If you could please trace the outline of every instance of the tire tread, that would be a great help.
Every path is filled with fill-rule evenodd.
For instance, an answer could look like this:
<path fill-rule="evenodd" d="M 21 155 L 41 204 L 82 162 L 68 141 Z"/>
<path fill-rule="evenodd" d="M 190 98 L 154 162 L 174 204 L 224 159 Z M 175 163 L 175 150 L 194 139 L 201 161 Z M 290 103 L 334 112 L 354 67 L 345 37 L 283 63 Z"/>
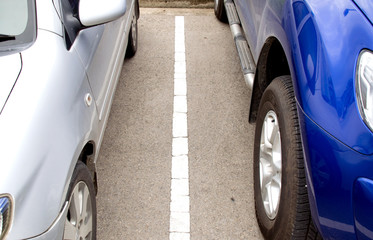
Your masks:
<path fill-rule="evenodd" d="M 320 240 L 322 239 L 316 228 L 313 224 L 309 205 L 306 179 L 303 156 L 303 152 L 298 117 L 297 108 L 293 90 L 292 81 L 290 76 L 281 76 L 274 79 L 268 87 L 263 95 L 260 105 L 261 106 L 267 101 L 271 98 L 279 99 L 279 103 L 273 103 L 280 105 L 281 102 L 286 104 L 287 110 L 282 113 L 286 122 L 286 126 L 290 126 L 288 129 L 287 139 L 290 144 L 292 150 L 288 152 L 288 156 L 294 160 L 295 167 L 294 172 L 296 179 L 296 183 L 294 183 L 294 191 L 289 192 L 294 202 L 291 208 L 295 210 L 291 213 L 289 213 L 288 222 L 291 226 L 284 227 L 284 230 L 280 233 L 273 229 L 269 230 L 260 220 L 260 216 L 256 205 L 256 214 L 258 219 L 258 223 L 265 237 L 272 239 L 297 239 Z"/>

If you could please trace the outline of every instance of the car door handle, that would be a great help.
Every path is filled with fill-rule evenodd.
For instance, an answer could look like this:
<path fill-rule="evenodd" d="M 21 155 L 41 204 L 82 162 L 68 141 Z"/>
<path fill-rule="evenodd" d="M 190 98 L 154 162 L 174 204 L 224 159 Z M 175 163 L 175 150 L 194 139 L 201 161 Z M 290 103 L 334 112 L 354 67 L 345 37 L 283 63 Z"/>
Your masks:
<path fill-rule="evenodd" d="M 92 102 L 92 97 L 90 93 L 87 93 L 85 96 L 84 100 L 86 105 L 89 107 L 91 106 Z"/>

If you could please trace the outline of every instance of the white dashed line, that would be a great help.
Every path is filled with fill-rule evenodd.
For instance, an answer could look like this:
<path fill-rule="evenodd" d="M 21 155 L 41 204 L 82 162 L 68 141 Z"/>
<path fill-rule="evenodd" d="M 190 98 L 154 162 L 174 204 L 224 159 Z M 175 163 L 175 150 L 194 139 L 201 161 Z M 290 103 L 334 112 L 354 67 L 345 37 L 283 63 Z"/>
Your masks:
<path fill-rule="evenodd" d="M 175 16 L 175 53 L 174 76 L 174 96 L 173 119 L 173 126 L 172 131 L 173 135 L 172 146 L 172 168 L 170 212 L 170 231 L 169 240 L 190 240 L 190 202 L 189 193 L 188 146 L 187 110 L 187 95 L 186 72 L 185 47 L 184 24 L 184 16 Z"/>

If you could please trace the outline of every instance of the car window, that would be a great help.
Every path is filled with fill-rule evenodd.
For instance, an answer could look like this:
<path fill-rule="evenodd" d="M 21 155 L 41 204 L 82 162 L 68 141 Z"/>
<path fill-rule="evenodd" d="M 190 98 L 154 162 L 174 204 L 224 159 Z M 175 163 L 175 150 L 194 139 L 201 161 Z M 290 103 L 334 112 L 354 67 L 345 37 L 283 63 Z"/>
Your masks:
<path fill-rule="evenodd" d="M 19 35 L 24 32 L 27 25 L 28 14 L 27 7 L 27 1 L 23 0 L 2 0 L 0 3 L 0 34 L 13 35 Z"/>
<path fill-rule="evenodd" d="M 26 48 L 32 44 L 36 37 L 36 19 L 35 0 L 0 0 L 0 55 L 3 55 L 13 51 L 20 51 Z"/>

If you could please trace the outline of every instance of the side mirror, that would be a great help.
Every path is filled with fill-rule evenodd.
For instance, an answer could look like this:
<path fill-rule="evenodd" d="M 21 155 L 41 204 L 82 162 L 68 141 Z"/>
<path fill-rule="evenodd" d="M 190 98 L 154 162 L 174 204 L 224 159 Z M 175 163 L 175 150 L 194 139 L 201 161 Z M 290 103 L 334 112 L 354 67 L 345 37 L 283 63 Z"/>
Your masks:
<path fill-rule="evenodd" d="M 126 0 L 104 0 L 106 1 L 98 0 L 80 0 L 79 5 L 79 18 L 82 25 L 87 27 L 106 23 L 115 20 L 120 17 L 124 15 L 126 11 Z"/>

